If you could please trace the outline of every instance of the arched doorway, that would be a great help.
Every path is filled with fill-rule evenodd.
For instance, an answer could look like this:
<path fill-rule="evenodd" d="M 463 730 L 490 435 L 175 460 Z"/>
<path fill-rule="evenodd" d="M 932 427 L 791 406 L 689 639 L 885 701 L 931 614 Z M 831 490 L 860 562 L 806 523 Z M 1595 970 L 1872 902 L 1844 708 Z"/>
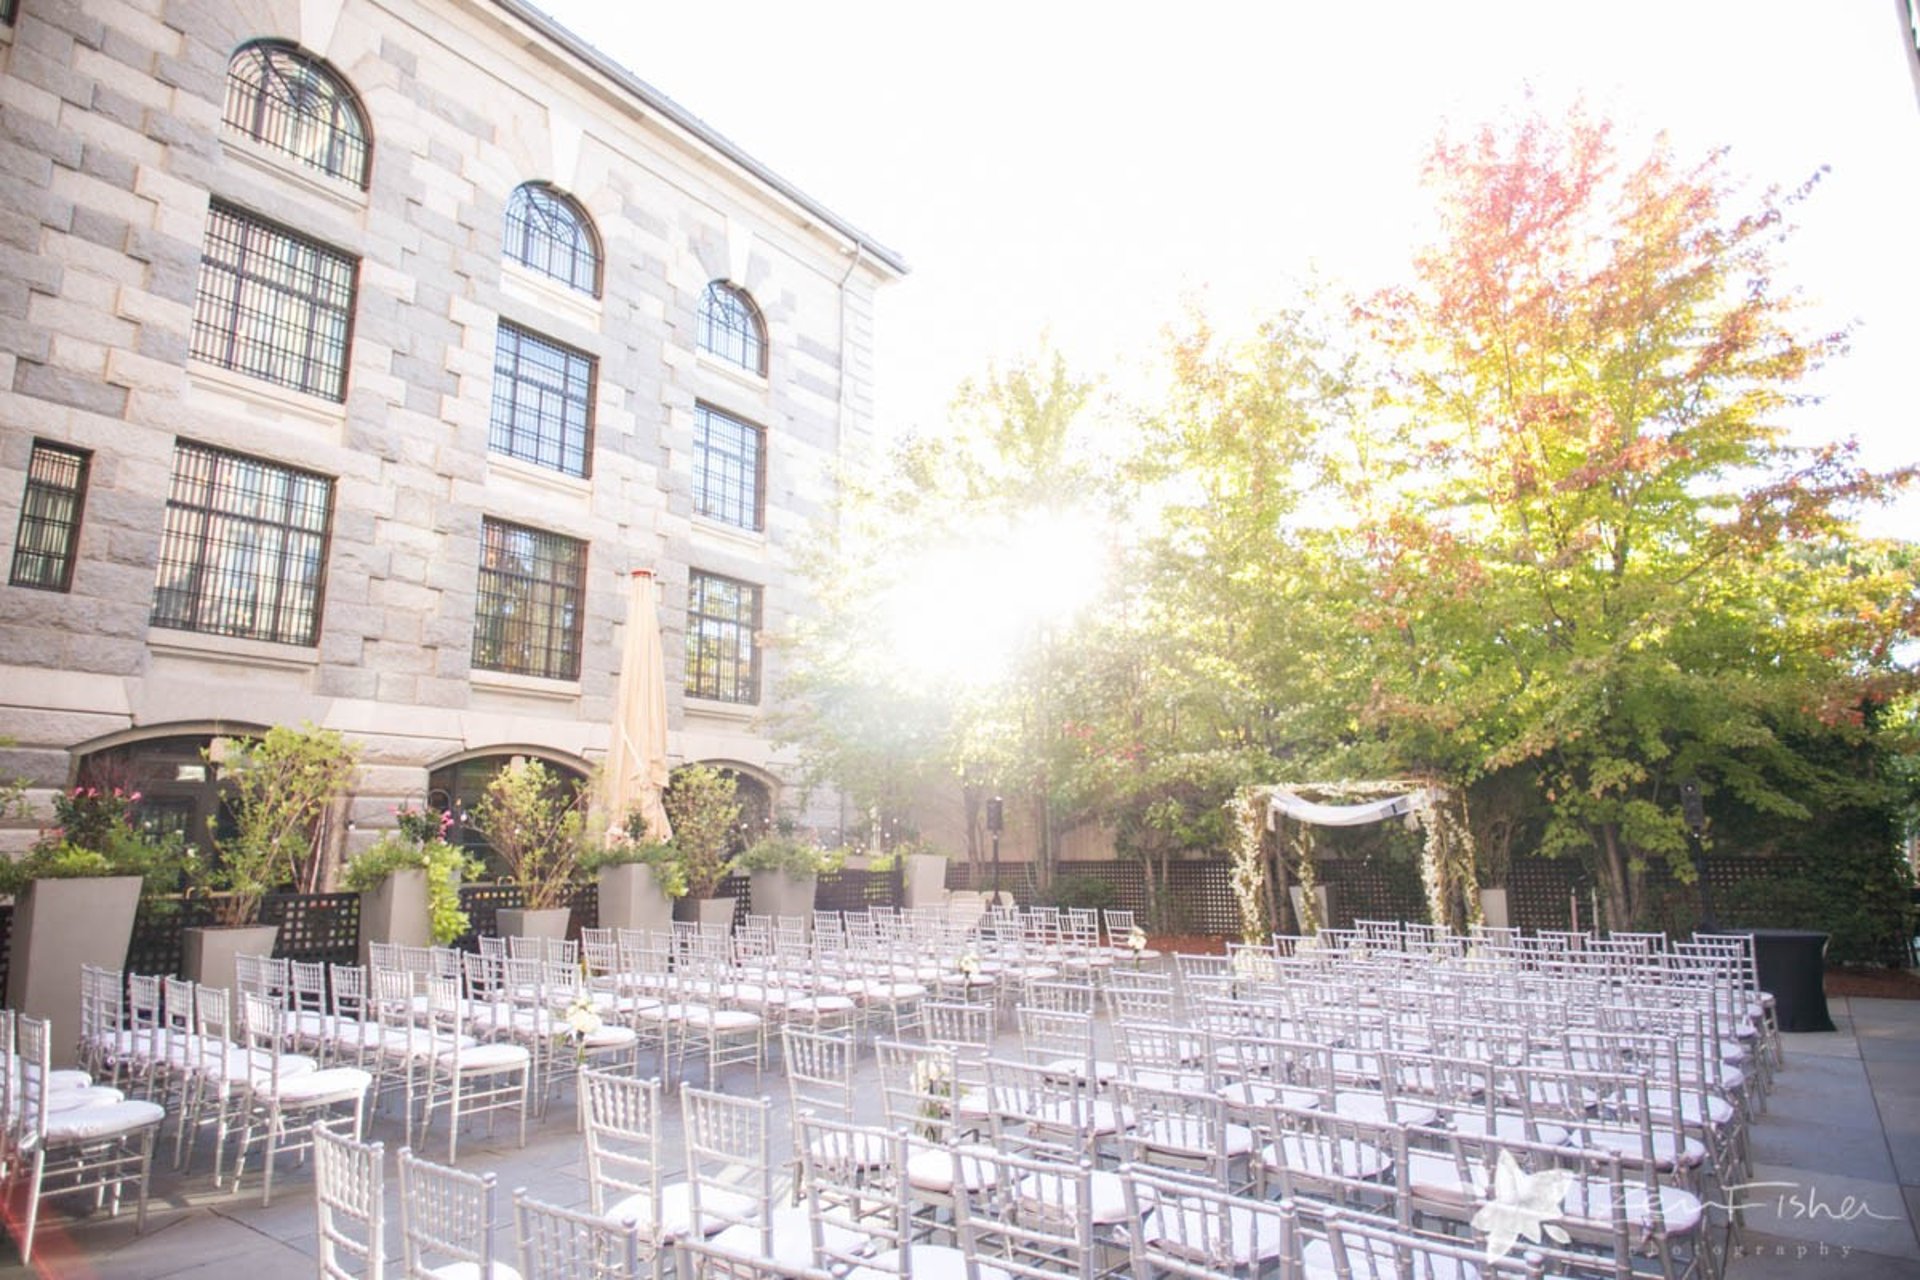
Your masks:
<path fill-rule="evenodd" d="M 218 765 L 205 757 L 209 746 L 217 735 L 207 732 L 154 737 L 111 745 L 80 755 L 75 785 L 122 788 L 141 797 L 131 808 L 134 821 L 156 834 L 177 833 L 204 856 L 211 856 L 216 842 L 235 835 L 235 826 Z"/>
<path fill-rule="evenodd" d="M 524 761 L 537 760 L 555 777 L 555 786 L 570 788 L 584 787 L 588 782 L 586 772 L 555 758 L 524 750 L 481 754 L 450 762 L 430 771 L 428 792 L 424 798 L 409 797 L 407 801 L 430 811 L 450 812 L 454 819 L 447 836 L 451 842 L 484 860 L 489 874 L 497 879 L 504 871 L 483 834 L 472 826 L 471 818 L 485 794 L 487 785 L 498 771 Z"/>

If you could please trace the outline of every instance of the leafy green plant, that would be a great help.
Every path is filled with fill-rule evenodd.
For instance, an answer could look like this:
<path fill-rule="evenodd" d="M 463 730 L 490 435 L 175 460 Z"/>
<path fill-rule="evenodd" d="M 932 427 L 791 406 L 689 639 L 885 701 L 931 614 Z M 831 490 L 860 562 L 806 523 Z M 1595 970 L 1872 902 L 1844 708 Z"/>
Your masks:
<path fill-rule="evenodd" d="M 579 868 L 585 874 L 595 874 L 604 867 L 633 864 L 646 865 L 653 869 L 655 882 L 670 899 L 686 895 L 687 885 L 680 852 L 672 843 L 634 839 L 627 831 L 615 829 L 602 844 L 588 848 L 579 859 Z"/>
<path fill-rule="evenodd" d="M 1049 904 L 1060 908 L 1107 909 L 1116 906 L 1118 899 L 1117 890 L 1110 880 L 1102 876 L 1078 874 L 1056 876 L 1047 896 Z"/>
<path fill-rule="evenodd" d="M 82 785 L 54 797 L 55 823 L 22 859 L 0 862 L 0 893 L 18 894 L 33 880 L 137 875 L 143 877 L 143 896 L 173 890 L 185 860 L 184 843 L 178 834 L 155 835 L 135 825 L 132 810 L 141 794 L 121 788 Z"/>
<path fill-rule="evenodd" d="M 197 887 L 215 895 L 215 918 L 221 925 L 242 926 L 255 923 L 261 899 L 272 889 L 289 885 L 303 893 L 319 888 L 329 815 L 336 801 L 348 792 L 357 769 L 358 749 L 336 732 L 306 724 L 299 729 L 276 725 L 258 740 L 219 738 L 205 752 L 208 762 L 219 766 L 228 785 L 235 830 L 231 837 L 215 841 L 219 857 L 197 871 Z"/>
<path fill-rule="evenodd" d="M 787 835 L 769 835 L 755 842 L 733 860 L 733 869 L 739 872 L 780 872 L 796 877 L 817 876 L 823 868 L 822 851 L 806 841 Z"/>
<path fill-rule="evenodd" d="M 726 854 L 731 828 L 741 813 L 732 776 L 702 763 L 677 769 L 662 799 L 674 832 L 674 846 L 677 850 L 689 897 L 700 899 L 712 898 L 730 869 Z"/>
<path fill-rule="evenodd" d="M 397 811 L 398 829 L 346 863 L 342 879 L 343 886 L 352 892 L 369 892 L 397 871 L 425 870 L 431 933 L 434 943 L 444 946 L 467 934 L 471 918 L 460 906 L 459 885 L 462 879 L 479 875 L 481 863 L 441 838 L 440 833 L 450 828 L 452 822 L 436 823 L 431 816 L 404 808 Z"/>
<path fill-rule="evenodd" d="M 565 906 L 584 850 L 586 794 L 583 786 L 562 779 L 538 760 L 530 760 L 497 770 L 473 812 L 471 825 L 484 833 L 492 849 L 506 867 L 508 878 L 522 887 L 525 907 L 531 911 Z"/>

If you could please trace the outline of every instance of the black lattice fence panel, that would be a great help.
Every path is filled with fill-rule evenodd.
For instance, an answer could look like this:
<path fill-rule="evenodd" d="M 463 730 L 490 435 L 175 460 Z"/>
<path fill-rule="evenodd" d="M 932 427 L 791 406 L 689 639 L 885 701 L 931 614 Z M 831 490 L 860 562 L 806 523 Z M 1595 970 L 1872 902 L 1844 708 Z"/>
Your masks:
<path fill-rule="evenodd" d="M 1521 858 L 1512 862 L 1507 879 L 1509 925 L 1529 930 L 1563 930 L 1571 927 L 1573 902 L 1576 894 L 1580 897 L 1579 907 L 1583 925 L 1589 923 L 1590 906 L 1579 884 L 1581 877 L 1578 863 L 1571 859 Z"/>
<path fill-rule="evenodd" d="M 1238 937 L 1241 929 L 1239 907 L 1232 888 L 1229 863 L 1222 859 L 1203 861 L 1180 861 L 1169 864 L 1167 880 L 1161 891 L 1169 907 L 1168 928 L 1177 933 Z"/>
<path fill-rule="evenodd" d="M 461 909 L 468 914 L 470 930 L 454 944 L 464 950 L 478 951 L 478 937 L 498 935 L 497 913 L 500 908 L 517 908 L 524 904 L 524 894 L 520 885 L 509 883 L 462 884 L 459 893 Z"/>
<path fill-rule="evenodd" d="M 10 944 L 14 910 L 12 904 L 0 904 L 0 999 L 4 999 L 10 975 Z"/>
<path fill-rule="evenodd" d="M 816 881 L 814 907 L 822 911 L 861 912 L 875 906 L 898 907 L 902 899 L 902 871 L 898 867 L 886 870 L 848 869 L 820 873 Z"/>
<path fill-rule="evenodd" d="M 581 929 L 597 927 L 598 919 L 598 879 L 577 884 L 569 901 L 571 912 L 568 937 L 578 939 Z"/>
<path fill-rule="evenodd" d="M 183 932 L 190 927 L 206 927 L 214 924 L 214 904 L 206 898 L 187 899 L 167 897 L 141 901 L 130 940 L 126 969 L 131 973 L 177 977 L 183 972 Z"/>
<path fill-rule="evenodd" d="M 1344 929 L 1360 918 L 1424 922 L 1429 916 L 1417 866 L 1381 859 L 1358 860 L 1330 859 L 1315 861 L 1316 881 L 1328 887 L 1329 926 Z"/>
<path fill-rule="evenodd" d="M 311 962 L 352 964 L 357 962 L 361 896 L 356 892 L 307 894 L 268 894 L 261 902 L 260 923 L 279 926 L 274 951 L 276 957 Z"/>

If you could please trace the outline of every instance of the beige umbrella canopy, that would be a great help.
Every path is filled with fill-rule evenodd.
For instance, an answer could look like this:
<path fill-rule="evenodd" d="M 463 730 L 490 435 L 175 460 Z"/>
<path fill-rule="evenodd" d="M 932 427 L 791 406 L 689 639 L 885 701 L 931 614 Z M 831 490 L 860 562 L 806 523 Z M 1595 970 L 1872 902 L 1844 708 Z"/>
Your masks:
<path fill-rule="evenodd" d="M 629 607 L 615 702 L 611 740 L 605 768 L 605 786 L 610 819 L 617 824 L 636 809 L 645 821 L 647 837 L 664 841 L 673 835 L 661 798 L 668 781 L 666 708 L 663 659 L 659 628 L 657 586 L 650 569 L 632 572 Z"/>

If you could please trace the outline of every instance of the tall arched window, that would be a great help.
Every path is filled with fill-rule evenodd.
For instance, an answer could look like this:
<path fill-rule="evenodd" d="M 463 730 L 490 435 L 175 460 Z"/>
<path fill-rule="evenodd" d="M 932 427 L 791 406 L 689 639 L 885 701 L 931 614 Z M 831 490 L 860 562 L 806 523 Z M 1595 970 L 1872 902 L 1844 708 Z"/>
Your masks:
<path fill-rule="evenodd" d="M 224 120 L 228 126 L 311 167 L 365 189 L 368 184 L 370 144 L 366 118 L 347 84 L 317 59 L 292 46 L 276 41 L 258 41 L 242 46 L 230 60 Z"/>
<path fill-rule="evenodd" d="M 590 296 L 599 296 L 600 252 L 597 237 L 587 215 L 573 200 L 545 184 L 528 182 L 515 189 L 507 204 L 504 229 L 504 254 L 508 259 Z"/>
<path fill-rule="evenodd" d="M 703 299 L 698 328 L 700 349 L 758 375 L 766 375 L 766 340 L 764 324 L 758 309 L 746 293 L 722 281 L 710 282 Z"/>

